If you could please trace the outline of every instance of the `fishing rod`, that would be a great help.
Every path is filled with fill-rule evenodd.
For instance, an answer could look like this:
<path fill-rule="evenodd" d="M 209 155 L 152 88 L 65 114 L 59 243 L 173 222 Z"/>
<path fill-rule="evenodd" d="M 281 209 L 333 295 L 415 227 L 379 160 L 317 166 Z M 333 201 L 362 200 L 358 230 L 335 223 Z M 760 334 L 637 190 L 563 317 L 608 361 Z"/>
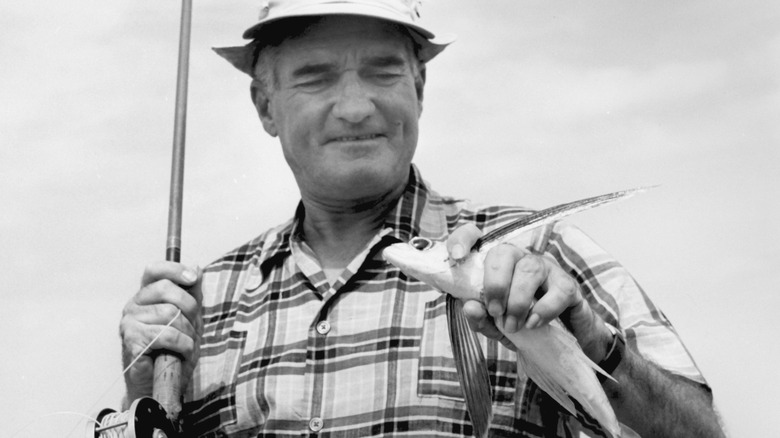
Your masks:
<path fill-rule="evenodd" d="M 145 397 L 135 400 L 126 412 L 116 412 L 110 409 L 105 409 L 98 414 L 97 423 L 93 429 L 94 438 L 175 438 L 182 435 L 178 417 L 181 410 L 181 358 L 174 353 L 164 350 L 154 357 L 154 377 L 152 398 Z M 179 45 L 172 159 L 166 249 L 166 261 L 180 262 L 183 185 L 189 60 L 192 8 L 192 0 L 182 0 Z"/>

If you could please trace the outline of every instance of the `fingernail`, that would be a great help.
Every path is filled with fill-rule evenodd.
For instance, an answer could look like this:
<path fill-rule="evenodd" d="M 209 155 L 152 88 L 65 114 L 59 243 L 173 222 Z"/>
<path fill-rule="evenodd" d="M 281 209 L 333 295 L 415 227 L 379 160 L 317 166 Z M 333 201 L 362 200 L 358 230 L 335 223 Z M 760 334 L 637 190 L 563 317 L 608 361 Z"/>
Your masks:
<path fill-rule="evenodd" d="M 460 244 L 456 244 L 452 246 L 450 254 L 451 258 L 455 260 L 459 260 L 464 258 L 467 254 L 464 247 Z"/>
<path fill-rule="evenodd" d="M 488 313 L 495 318 L 503 314 L 503 307 L 499 301 L 497 300 L 493 300 L 489 302 L 488 307 Z"/>
<path fill-rule="evenodd" d="M 540 319 L 539 315 L 534 313 L 534 314 L 529 315 L 531 316 L 527 319 L 525 326 L 526 329 L 533 329 L 537 328 L 540 324 Z"/>
<path fill-rule="evenodd" d="M 190 282 L 195 282 L 197 279 L 197 273 L 194 272 L 188 269 L 185 269 L 182 273 L 182 278 L 186 281 L 192 283 Z"/>
<path fill-rule="evenodd" d="M 504 331 L 508 333 L 514 333 L 517 331 L 518 325 L 516 317 L 515 317 L 511 315 L 507 315 L 504 322 Z"/>

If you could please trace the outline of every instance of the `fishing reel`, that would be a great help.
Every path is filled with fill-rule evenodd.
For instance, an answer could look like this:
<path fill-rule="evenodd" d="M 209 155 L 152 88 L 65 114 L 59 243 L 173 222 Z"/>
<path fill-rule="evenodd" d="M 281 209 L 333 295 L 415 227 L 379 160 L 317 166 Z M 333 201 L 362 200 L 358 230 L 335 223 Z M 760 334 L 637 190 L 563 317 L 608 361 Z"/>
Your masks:
<path fill-rule="evenodd" d="M 127 411 L 117 412 L 111 409 L 104 409 L 97 415 L 97 422 L 87 434 L 87 438 L 176 438 L 181 436 L 176 423 L 169 419 L 163 406 L 153 399 L 148 397 L 136 399 Z"/>

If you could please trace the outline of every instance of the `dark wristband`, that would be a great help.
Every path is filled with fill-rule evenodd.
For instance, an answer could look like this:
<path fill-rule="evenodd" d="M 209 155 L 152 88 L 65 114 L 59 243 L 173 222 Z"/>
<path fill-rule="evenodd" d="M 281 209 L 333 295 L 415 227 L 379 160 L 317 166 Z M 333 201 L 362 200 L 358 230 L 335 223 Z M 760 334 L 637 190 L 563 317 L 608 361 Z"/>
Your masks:
<path fill-rule="evenodd" d="M 619 365 L 621 362 L 625 353 L 625 339 L 621 331 L 612 325 L 607 323 L 606 325 L 612 334 L 612 342 L 606 355 L 597 365 L 605 372 L 611 375 Z M 598 378 L 602 383 L 608 378 L 598 373 Z"/>

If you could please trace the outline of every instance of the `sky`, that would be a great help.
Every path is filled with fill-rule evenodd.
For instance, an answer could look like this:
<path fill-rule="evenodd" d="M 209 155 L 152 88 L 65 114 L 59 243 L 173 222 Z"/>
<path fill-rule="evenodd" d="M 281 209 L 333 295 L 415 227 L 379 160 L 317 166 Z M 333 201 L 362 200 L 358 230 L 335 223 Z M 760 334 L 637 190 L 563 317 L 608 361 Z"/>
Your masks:
<path fill-rule="evenodd" d="M 780 375 L 777 371 L 780 297 L 775 271 L 780 267 L 780 7 L 776 2 L 685 1 L 616 2 L 426 0 L 422 17 L 436 32 L 457 34 L 458 40 L 429 64 L 416 163 L 436 191 L 485 203 L 508 203 L 538 208 L 632 187 L 658 185 L 656 189 L 631 200 L 585 213 L 570 219 L 625 265 L 673 323 L 713 389 L 718 409 L 731 436 L 771 436 L 778 428 Z M 138 288 L 144 265 L 164 258 L 180 3 L 148 0 L 0 2 L 0 292 L 4 303 L 0 308 L 0 412 L 0 437 L 82 436 L 83 418 L 107 407 L 117 409 L 123 391 L 118 326 L 124 304 Z M 203 265 L 292 215 L 299 195 L 276 141 L 263 132 L 248 96 L 248 78 L 214 55 L 209 47 L 241 44 L 240 35 L 257 17 L 260 2 L 245 0 L 196 1 L 193 20 L 183 230 L 183 262 Z"/>

